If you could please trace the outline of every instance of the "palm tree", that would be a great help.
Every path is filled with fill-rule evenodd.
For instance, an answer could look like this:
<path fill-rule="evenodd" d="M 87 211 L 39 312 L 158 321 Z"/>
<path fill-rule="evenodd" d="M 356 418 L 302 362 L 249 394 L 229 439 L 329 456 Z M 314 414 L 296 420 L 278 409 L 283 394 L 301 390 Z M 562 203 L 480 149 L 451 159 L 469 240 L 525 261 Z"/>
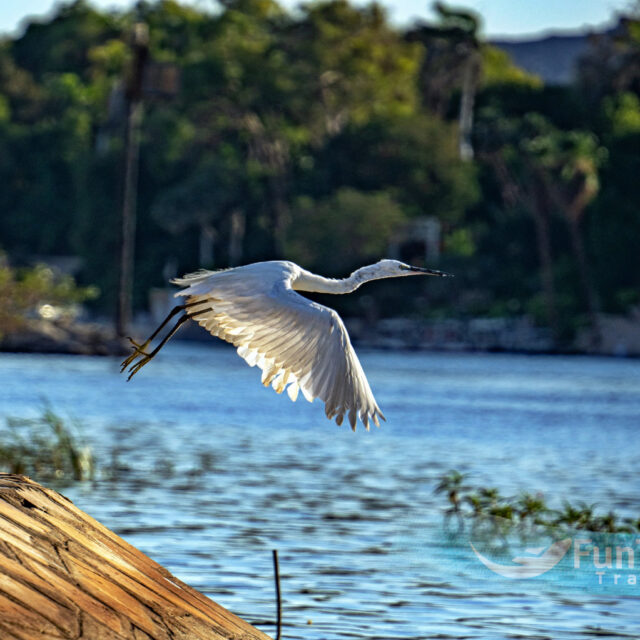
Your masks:
<path fill-rule="evenodd" d="M 471 138 L 475 97 L 481 74 L 481 59 L 478 32 L 480 25 L 479 17 L 472 12 L 458 9 L 451 9 L 441 2 L 436 2 L 433 7 L 440 21 L 435 24 L 420 23 L 406 34 L 407 40 L 421 42 L 425 49 L 420 71 L 421 90 L 424 104 L 431 111 L 444 119 L 449 108 L 452 96 L 456 90 L 460 90 L 460 104 L 458 113 L 460 158 L 468 160 L 474 156 Z"/>
<path fill-rule="evenodd" d="M 537 252 L 540 265 L 540 280 L 548 325 L 551 330 L 555 346 L 561 343 L 560 319 L 558 315 L 553 272 L 553 260 L 551 244 L 550 214 L 552 207 L 543 179 L 531 148 L 532 142 L 538 138 L 541 128 L 547 122 L 536 114 L 529 114 L 521 119 L 512 119 L 502 118 L 485 122 L 482 137 L 483 143 L 479 154 L 482 159 L 493 171 L 500 187 L 502 198 L 505 208 L 517 212 L 524 211 L 530 215 L 534 224 Z"/>
<path fill-rule="evenodd" d="M 595 347 L 601 342 L 601 332 L 598 320 L 598 301 L 584 245 L 581 227 L 586 209 L 596 196 L 599 190 L 598 168 L 606 153 L 591 133 L 580 131 L 559 132 L 551 129 L 545 136 L 539 137 L 536 141 L 538 163 L 541 170 L 540 175 L 545 189 L 553 206 L 563 217 L 568 224 L 571 245 L 592 330 L 592 341 Z"/>
<path fill-rule="evenodd" d="M 598 168 L 605 154 L 591 133 L 580 131 L 560 131 L 540 114 L 531 113 L 519 120 L 502 119 L 486 123 L 487 130 L 483 137 L 489 141 L 482 150 L 481 156 L 493 169 L 502 191 L 503 201 L 507 207 L 515 210 L 522 208 L 530 214 L 534 222 L 542 288 L 549 325 L 557 346 L 563 341 L 554 280 L 551 235 L 551 217 L 553 213 L 560 213 L 569 226 L 571 245 L 594 338 L 594 344 L 600 340 L 597 296 L 590 271 L 582 234 L 581 225 L 587 208 L 599 191 Z"/>

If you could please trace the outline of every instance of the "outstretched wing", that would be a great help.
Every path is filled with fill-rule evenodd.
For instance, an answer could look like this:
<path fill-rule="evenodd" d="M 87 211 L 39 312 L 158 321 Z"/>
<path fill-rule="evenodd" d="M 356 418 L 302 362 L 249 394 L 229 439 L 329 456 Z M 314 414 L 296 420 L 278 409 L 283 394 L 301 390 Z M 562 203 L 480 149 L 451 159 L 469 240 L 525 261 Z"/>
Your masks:
<path fill-rule="evenodd" d="M 310 403 L 317 397 L 324 401 L 326 416 L 340 425 L 346 413 L 354 431 L 358 415 L 368 430 L 370 420 L 379 425 L 378 417 L 385 419 L 374 398 L 367 379 L 351 343 L 343 322 L 335 311 L 305 298 L 291 289 L 289 279 L 279 279 L 265 290 L 263 280 L 258 287 L 251 277 L 243 277 L 241 283 L 232 282 L 231 272 L 222 272 L 219 278 L 209 278 L 207 282 L 182 280 L 180 284 L 192 286 L 176 294 L 187 296 L 189 303 L 199 303 L 192 308 L 198 313 L 193 319 L 215 336 L 235 345 L 238 353 L 250 366 L 258 366 L 262 371 L 262 381 L 265 386 L 271 385 L 280 394 L 286 387 L 289 397 L 295 402 L 299 389 Z"/>

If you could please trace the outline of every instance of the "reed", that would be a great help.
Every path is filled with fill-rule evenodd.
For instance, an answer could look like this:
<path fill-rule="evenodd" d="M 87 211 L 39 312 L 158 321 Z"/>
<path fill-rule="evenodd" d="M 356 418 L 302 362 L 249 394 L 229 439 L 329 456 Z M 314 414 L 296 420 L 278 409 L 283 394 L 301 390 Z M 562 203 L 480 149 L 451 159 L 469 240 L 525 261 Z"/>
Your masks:
<path fill-rule="evenodd" d="M 40 416 L 33 418 L 6 417 L 5 426 L 0 428 L 0 470 L 32 477 L 39 481 L 61 485 L 76 481 L 92 480 L 94 476 L 96 465 L 91 449 L 79 437 L 79 425 L 72 426 L 66 422 L 47 405 L 44 405 Z"/>

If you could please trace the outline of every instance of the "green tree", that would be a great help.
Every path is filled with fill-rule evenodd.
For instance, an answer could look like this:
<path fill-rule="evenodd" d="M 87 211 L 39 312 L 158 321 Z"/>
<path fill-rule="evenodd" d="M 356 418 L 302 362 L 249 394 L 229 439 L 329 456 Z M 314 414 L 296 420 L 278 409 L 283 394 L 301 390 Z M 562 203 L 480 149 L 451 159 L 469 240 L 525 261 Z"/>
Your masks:
<path fill-rule="evenodd" d="M 599 309 L 599 302 L 583 240 L 582 225 L 586 209 L 596 196 L 600 186 L 598 168 L 607 153 L 598 143 L 597 139 L 590 133 L 581 131 L 560 132 L 556 130 L 550 130 L 544 136 L 539 136 L 530 142 L 528 148 L 537 160 L 536 167 L 544 188 L 549 195 L 554 207 L 568 223 L 571 245 L 587 310 L 589 315 L 594 344 L 600 344 L 601 335 L 597 313 Z"/>
<path fill-rule="evenodd" d="M 0 307 L 0 340 L 3 335 L 18 330 L 27 322 L 28 318 L 36 314 L 45 305 L 61 307 L 68 307 L 96 297 L 98 293 L 94 287 L 78 287 L 73 279 L 68 276 L 57 275 L 48 267 L 40 265 L 30 268 L 14 269 L 8 265 L 4 256 L 0 254 L 0 297 L 4 303 Z"/>
<path fill-rule="evenodd" d="M 617 26 L 611 31 L 592 36 L 590 49 L 578 60 L 578 82 L 584 97 L 592 103 L 599 101 L 605 96 L 626 92 L 632 92 L 640 96 L 640 13 L 636 8 L 635 15 L 621 18 Z"/>
<path fill-rule="evenodd" d="M 416 112 L 418 100 L 415 78 L 419 63 L 420 48 L 404 41 L 399 33 L 391 27 L 381 6 L 375 3 L 362 7 L 356 7 L 343 0 L 332 0 L 303 6 L 301 19 L 289 22 L 282 32 L 281 50 L 291 72 L 288 79 L 293 120 L 304 124 L 310 133 L 310 142 L 317 146 L 329 137 L 337 135 L 348 125 L 362 125 L 374 118 L 391 118 L 410 115 Z"/>
<path fill-rule="evenodd" d="M 349 188 L 342 188 L 330 197 L 316 202 L 308 198 L 300 198 L 295 208 L 295 224 L 290 228 L 287 246 L 289 256 L 311 269 L 330 275 L 344 275 L 356 267 L 378 259 L 385 254 L 393 234 L 407 218 L 402 209 L 386 192 L 363 193 Z"/>
<path fill-rule="evenodd" d="M 602 158 L 602 150 L 593 136 L 581 131 L 560 131 L 541 115 L 531 113 L 521 120 L 498 118 L 489 125 L 491 133 L 485 133 L 485 139 L 491 138 L 491 147 L 482 148 L 482 159 L 492 167 L 501 189 L 503 202 L 509 208 L 526 210 L 532 217 L 535 225 L 537 246 L 547 319 L 559 345 L 565 338 L 566 322 L 562 322 L 559 314 L 554 269 L 552 216 L 557 213 L 568 223 L 573 254 L 594 335 L 598 337 L 597 298 L 580 229 L 586 208 L 598 192 L 598 167 Z"/>
<path fill-rule="evenodd" d="M 117 15 L 95 9 L 84 0 L 77 0 L 66 4 L 59 4 L 52 18 L 46 21 L 34 20 L 29 23 L 24 33 L 11 43 L 11 52 L 17 66 L 31 73 L 38 81 L 42 81 L 47 74 L 75 73 L 85 82 L 90 79 L 91 69 L 89 54 L 92 48 L 114 38 L 119 38 L 122 34 L 122 20 Z"/>
<path fill-rule="evenodd" d="M 435 215 L 445 222 L 452 224 L 461 220 L 467 208 L 475 202 L 478 196 L 476 177 L 473 165 L 460 161 L 457 148 L 457 136 L 455 128 L 432 116 L 423 114 L 389 120 L 374 119 L 362 126 L 350 127 L 330 141 L 316 157 L 314 168 L 316 179 L 315 189 L 329 184 L 334 188 L 349 186 L 364 191 L 377 191 L 383 185 L 410 216 Z"/>
<path fill-rule="evenodd" d="M 420 85 L 424 104 L 430 111 L 444 118 L 449 112 L 451 100 L 454 92 L 459 92 L 460 96 L 458 114 L 459 136 L 459 149 L 462 159 L 470 159 L 473 155 L 471 140 L 475 94 L 481 77 L 481 64 L 482 60 L 478 35 L 480 24 L 479 17 L 473 12 L 450 8 L 441 2 L 435 2 L 434 7 L 439 19 L 437 24 L 422 24 L 407 31 L 407 40 L 420 42 L 425 47 L 420 72 Z"/>
<path fill-rule="evenodd" d="M 217 155 L 204 158 L 186 179 L 159 192 L 152 207 L 152 216 L 160 225 L 175 237 L 192 227 L 196 228 L 199 234 L 199 265 L 203 267 L 212 267 L 220 263 L 215 258 L 215 242 L 224 233 L 227 237 L 226 263 L 237 264 L 242 254 L 242 240 L 245 210 L 243 210 L 245 181 L 242 164 L 237 156 L 237 150 L 229 145 L 219 145 Z"/>

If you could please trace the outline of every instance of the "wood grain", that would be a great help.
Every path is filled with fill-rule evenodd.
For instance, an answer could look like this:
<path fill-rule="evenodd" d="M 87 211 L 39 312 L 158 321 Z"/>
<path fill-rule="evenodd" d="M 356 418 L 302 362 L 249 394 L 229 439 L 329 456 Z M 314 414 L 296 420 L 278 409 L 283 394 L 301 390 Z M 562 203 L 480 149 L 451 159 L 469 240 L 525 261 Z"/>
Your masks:
<path fill-rule="evenodd" d="M 219 640 L 269 640 L 266 635 L 170 574 L 167 570 L 75 506 L 64 496 L 21 475 L 0 474 L 0 639 L 7 640 Z"/>

